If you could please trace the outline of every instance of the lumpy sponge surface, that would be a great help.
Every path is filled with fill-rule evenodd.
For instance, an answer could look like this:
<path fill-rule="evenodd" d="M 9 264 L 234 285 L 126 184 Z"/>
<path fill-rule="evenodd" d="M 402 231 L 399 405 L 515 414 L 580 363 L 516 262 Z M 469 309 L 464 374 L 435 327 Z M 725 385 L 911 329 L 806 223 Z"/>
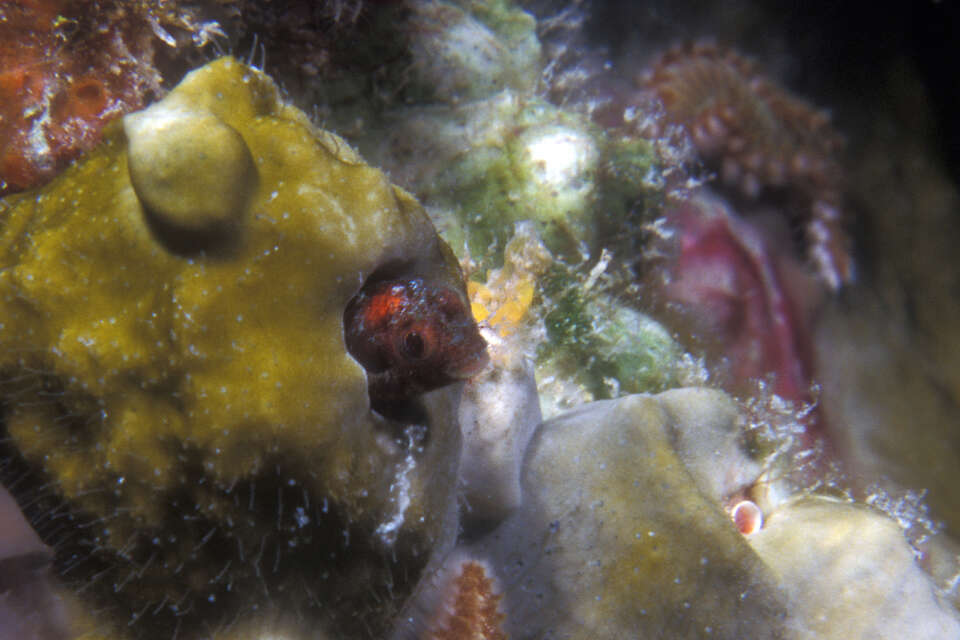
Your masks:
<path fill-rule="evenodd" d="M 108 573 L 97 577 L 105 592 L 130 592 L 131 610 L 147 605 L 161 617 L 178 599 L 181 613 L 187 602 L 236 591 L 231 583 L 259 577 L 266 544 L 275 576 L 296 573 L 295 549 L 319 540 L 339 539 L 332 551 L 388 548 L 393 557 L 421 557 L 443 534 L 459 447 L 450 394 L 444 389 L 425 399 L 429 438 L 416 447 L 405 446 L 397 427 L 370 410 L 365 372 L 344 348 L 343 313 L 348 301 L 374 272 L 421 277 L 463 291 L 460 270 L 417 202 L 360 159 L 339 137 L 314 127 L 300 111 L 282 102 L 270 78 L 228 57 L 190 73 L 164 100 L 111 126 L 99 148 L 41 191 L 19 194 L 0 203 L 0 398 L 10 442 L 71 516 L 86 523 L 83 537 Z M 371 568 L 338 557 L 325 561 L 346 585 Z M 211 563 L 199 550 L 208 543 L 227 547 Z M 49 534 L 48 543 L 58 545 L 63 535 Z"/>

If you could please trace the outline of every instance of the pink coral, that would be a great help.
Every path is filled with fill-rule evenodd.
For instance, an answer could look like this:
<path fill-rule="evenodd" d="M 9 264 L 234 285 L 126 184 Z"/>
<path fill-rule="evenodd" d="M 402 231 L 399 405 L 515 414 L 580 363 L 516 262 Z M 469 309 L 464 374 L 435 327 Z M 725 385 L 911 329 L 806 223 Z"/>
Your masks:
<path fill-rule="evenodd" d="M 701 193 L 667 211 L 666 219 L 671 231 L 663 248 L 668 259 L 650 272 L 656 274 L 655 286 L 666 308 L 679 312 L 676 325 L 701 340 L 716 369 L 726 373 L 725 386 L 731 391 L 745 395 L 752 393 L 755 381 L 772 377 L 771 391 L 798 406 L 810 404 L 813 369 L 812 355 L 804 312 L 805 306 L 816 299 L 816 288 L 805 282 L 798 265 L 792 264 L 789 254 L 783 255 L 774 250 L 762 232 L 737 216 L 723 201 L 706 193 Z M 815 411 L 809 419 L 811 427 L 818 421 Z"/>
<path fill-rule="evenodd" d="M 673 48 L 662 55 L 639 79 L 640 86 L 656 96 L 663 105 L 666 123 L 681 125 L 687 130 L 702 159 L 719 174 L 724 184 L 750 200 L 769 198 L 795 206 L 805 222 L 806 240 L 809 255 L 824 282 L 833 290 L 853 279 L 853 265 L 842 219 L 842 171 L 836 156 L 844 141 L 831 127 L 829 115 L 778 86 L 759 71 L 757 64 L 734 51 L 709 43 L 694 43 Z"/>

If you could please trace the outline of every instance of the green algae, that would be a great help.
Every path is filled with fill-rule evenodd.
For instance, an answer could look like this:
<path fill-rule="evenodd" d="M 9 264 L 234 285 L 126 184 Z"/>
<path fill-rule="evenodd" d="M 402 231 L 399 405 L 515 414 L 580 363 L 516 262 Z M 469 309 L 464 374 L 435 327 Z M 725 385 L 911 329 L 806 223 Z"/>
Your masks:
<path fill-rule="evenodd" d="M 573 265 L 607 247 L 625 256 L 641 247 L 643 225 L 650 223 L 658 213 L 664 189 L 659 158 L 648 141 L 608 134 L 579 114 L 550 104 L 541 98 L 508 89 L 491 97 L 450 107 L 413 107 L 396 111 L 386 122 L 386 135 L 361 143 L 424 201 L 443 236 L 461 257 L 470 256 L 480 271 L 501 266 L 505 247 L 517 222 L 532 221 L 551 252 Z"/>
<path fill-rule="evenodd" d="M 648 316 L 603 292 L 586 285 L 587 278 L 564 263 L 555 262 L 539 282 L 547 339 L 537 347 L 537 369 L 540 380 L 559 378 L 570 380 L 580 387 L 590 399 L 608 399 L 627 394 L 659 392 L 678 385 L 682 372 L 681 367 L 682 349 L 665 328 Z"/>
<path fill-rule="evenodd" d="M 427 439 L 370 411 L 365 373 L 344 348 L 342 315 L 348 301 L 370 276 L 419 276 L 464 291 L 458 265 L 415 200 L 364 163 L 342 139 L 313 127 L 302 113 L 282 102 L 271 79 L 227 57 L 192 73 L 151 111 L 173 120 L 173 138 L 199 140 L 191 154 L 167 155 L 155 126 L 138 127 L 136 117 L 110 127 L 101 146 L 47 188 L 6 200 L 0 236 L 0 378 L 6 430 L 18 458 L 87 529 L 84 539 L 58 545 L 58 562 L 83 552 L 92 559 L 71 577 L 92 595 L 116 608 L 117 626 L 150 617 L 134 633 L 168 635 L 187 606 L 206 621 L 235 617 L 271 590 L 261 576 L 264 548 L 269 549 L 273 588 L 303 580 L 304 572 L 326 576 L 299 605 L 307 611 L 325 598 L 349 600 L 354 611 L 380 598 L 382 611 L 363 624 L 373 628 L 387 623 L 391 589 L 398 597 L 433 548 L 450 534 L 451 494 L 460 440 L 454 417 L 454 390 L 441 390 L 424 396 Z M 174 166 L 173 176 L 196 174 L 196 179 L 166 181 L 161 199 L 147 186 L 157 157 L 175 165 L 179 158 L 190 166 Z M 356 624 L 347 611 L 321 606 L 327 626 Z M 240 198 L 210 213 L 211 195 L 239 193 Z M 231 238 L 224 244 L 219 223 L 226 216 Z M 330 554 L 309 554 L 307 547 L 320 543 Z M 215 553 L 197 554 L 208 543 Z"/>
<path fill-rule="evenodd" d="M 449 240 L 455 249 L 465 246 L 457 240 L 462 238 L 472 256 L 486 256 L 494 246 L 494 255 L 500 257 L 515 222 L 529 220 L 536 222 L 550 251 L 574 258 L 579 256 L 581 242 L 592 244 L 591 209 L 594 194 L 598 152 L 590 127 L 576 117 L 535 98 L 527 99 L 509 92 L 465 108 L 466 128 L 476 134 L 471 137 L 469 151 L 457 156 L 454 162 L 440 172 L 430 192 L 419 194 L 436 206 L 450 205 L 461 230 Z M 491 266 L 498 265 L 495 257 Z M 476 132 L 479 122 L 483 128 Z"/>

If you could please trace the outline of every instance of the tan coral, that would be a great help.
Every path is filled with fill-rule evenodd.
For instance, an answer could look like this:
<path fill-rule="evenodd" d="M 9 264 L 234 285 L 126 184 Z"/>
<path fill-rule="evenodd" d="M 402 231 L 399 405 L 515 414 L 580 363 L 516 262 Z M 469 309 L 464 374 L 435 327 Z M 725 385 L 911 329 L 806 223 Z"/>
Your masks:
<path fill-rule="evenodd" d="M 854 278 L 848 240 L 842 226 L 842 171 L 836 156 L 843 145 L 842 137 L 830 126 L 830 115 L 777 85 L 762 73 L 754 62 L 735 51 L 708 42 L 682 44 L 664 53 L 637 81 L 663 103 L 666 123 L 683 125 L 704 161 L 721 175 L 723 182 L 751 200 L 779 194 L 800 205 L 806 224 L 806 238 L 809 256 L 823 279 L 834 290 Z"/>

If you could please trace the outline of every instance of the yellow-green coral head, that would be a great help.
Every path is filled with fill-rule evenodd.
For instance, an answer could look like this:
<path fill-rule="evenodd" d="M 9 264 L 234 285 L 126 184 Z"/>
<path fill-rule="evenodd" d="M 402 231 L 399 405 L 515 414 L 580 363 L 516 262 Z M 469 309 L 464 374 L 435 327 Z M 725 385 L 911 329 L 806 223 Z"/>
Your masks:
<path fill-rule="evenodd" d="M 213 113 L 160 103 L 145 110 L 125 116 L 124 127 L 128 142 L 128 167 L 131 184 L 156 235 L 172 248 L 186 251 L 208 249 L 236 241 L 235 235 L 243 222 L 257 183 L 257 172 L 249 149 L 240 133 Z"/>
<path fill-rule="evenodd" d="M 0 394 L 11 473 L 26 473 L 44 499 L 22 498 L 45 540 L 57 549 L 57 563 L 122 633 L 168 638 L 201 620 L 213 626 L 285 606 L 309 629 L 319 624 L 351 638 L 381 631 L 432 549 L 454 530 L 452 490 L 459 451 L 455 385 L 418 396 L 415 425 L 386 418 L 369 406 L 367 373 L 345 348 L 343 318 L 348 303 L 371 279 L 420 279 L 466 300 L 460 269 L 417 202 L 360 159 L 338 136 L 316 129 L 300 111 L 280 101 L 275 83 L 258 71 L 225 57 L 193 72 L 161 102 L 109 129 L 101 146 L 41 191 L 8 198 L 0 228 Z"/>

